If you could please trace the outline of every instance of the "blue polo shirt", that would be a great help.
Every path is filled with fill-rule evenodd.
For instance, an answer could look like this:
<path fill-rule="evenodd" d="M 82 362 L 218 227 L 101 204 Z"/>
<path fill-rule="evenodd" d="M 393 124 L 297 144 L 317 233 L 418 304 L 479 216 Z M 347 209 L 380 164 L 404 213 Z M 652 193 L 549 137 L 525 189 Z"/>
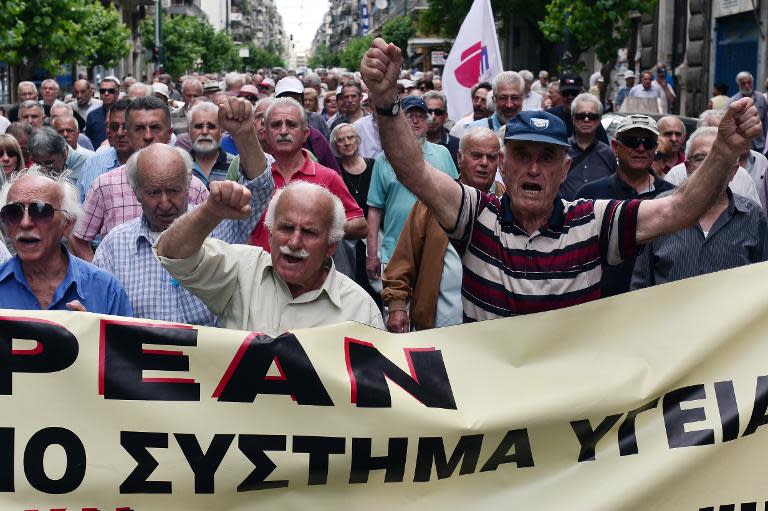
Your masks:
<path fill-rule="evenodd" d="M 63 280 L 55 290 L 48 310 L 67 310 L 66 303 L 78 299 L 88 312 L 133 317 L 132 309 L 127 295 L 118 279 L 112 274 L 68 253 L 67 271 Z M 0 265 L 0 309 L 41 310 L 40 305 L 30 287 L 23 272 L 21 260 L 16 256 Z"/>

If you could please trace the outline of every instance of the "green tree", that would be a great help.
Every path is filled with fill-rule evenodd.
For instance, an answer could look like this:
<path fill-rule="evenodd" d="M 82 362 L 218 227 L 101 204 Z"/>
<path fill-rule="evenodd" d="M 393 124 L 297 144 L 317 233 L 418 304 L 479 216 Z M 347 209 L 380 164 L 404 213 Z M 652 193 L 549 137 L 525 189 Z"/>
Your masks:
<path fill-rule="evenodd" d="M 606 83 L 610 83 L 610 72 L 616 64 L 618 50 L 627 45 L 631 30 L 631 18 L 626 14 L 633 11 L 643 14 L 649 14 L 655 10 L 656 0 L 552 0 L 547 7 L 547 14 L 540 26 L 546 37 L 553 41 L 567 40 L 575 62 L 582 52 L 588 49 L 593 49 L 597 57 L 603 65 L 601 71 Z M 606 89 L 604 87 L 601 100 L 605 100 Z"/>
<path fill-rule="evenodd" d="M 5 0 L 0 8 L 0 50 L 3 60 L 13 67 L 19 80 L 30 79 L 36 68 L 43 68 L 52 74 L 56 73 L 62 64 L 79 64 L 90 65 L 98 64 L 112 65 L 130 51 L 130 31 L 120 20 L 120 16 L 113 7 L 104 7 L 100 2 L 92 0 Z"/>
<path fill-rule="evenodd" d="M 356 37 L 349 40 L 345 48 L 339 53 L 339 63 L 341 66 L 353 71 L 359 70 L 361 60 L 363 55 L 369 48 L 373 39 L 372 35 L 363 37 Z"/>
<path fill-rule="evenodd" d="M 455 37 L 472 5 L 473 0 L 428 0 L 429 6 L 421 15 L 419 22 L 422 32 L 429 33 L 441 34 L 447 37 Z M 491 0 L 492 9 L 496 18 L 502 21 L 501 31 L 505 32 L 509 27 L 513 16 L 517 20 L 527 24 L 534 29 L 534 33 L 540 34 L 537 23 L 545 17 L 546 5 L 552 0 Z M 541 39 L 545 40 L 542 34 Z"/>
<path fill-rule="evenodd" d="M 265 68 L 284 67 L 285 63 L 281 55 L 282 52 L 280 48 L 270 45 L 263 49 L 254 45 L 252 42 L 248 42 L 249 53 L 249 57 L 243 59 L 243 63 L 247 69 L 254 70 Z"/>
<path fill-rule="evenodd" d="M 327 45 L 319 45 L 314 51 L 308 62 L 308 66 L 312 68 L 326 67 L 327 68 L 334 67 L 339 65 L 339 57 L 336 53 L 332 52 Z"/>
<path fill-rule="evenodd" d="M 408 44 L 408 40 L 414 36 L 416 32 L 412 20 L 407 16 L 397 16 L 384 23 L 381 30 L 382 32 L 382 37 L 388 42 L 392 42 L 401 49 L 405 50 Z"/>

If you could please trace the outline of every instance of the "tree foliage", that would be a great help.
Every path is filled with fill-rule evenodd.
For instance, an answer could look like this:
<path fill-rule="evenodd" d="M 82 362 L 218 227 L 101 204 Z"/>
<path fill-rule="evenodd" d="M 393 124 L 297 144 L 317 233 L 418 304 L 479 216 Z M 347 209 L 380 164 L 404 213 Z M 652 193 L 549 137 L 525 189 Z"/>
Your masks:
<path fill-rule="evenodd" d="M 373 39 L 372 35 L 363 37 L 356 37 L 349 40 L 345 48 L 339 53 L 339 63 L 341 66 L 353 71 L 359 70 L 361 60 L 363 55 L 369 48 Z"/>
<path fill-rule="evenodd" d="M 315 48 L 313 53 L 308 62 L 308 66 L 312 68 L 318 68 L 322 67 L 329 68 L 339 66 L 339 55 L 331 51 L 327 45 L 320 45 Z"/>
<path fill-rule="evenodd" d="M 631 19 L 627 14 L 633 11 L 645 14 L 651 13 L 655 8 L 656 0 L 552 0 L 547 7 L 547 14 L 539 26 L 550 41 L 558 41 L 571 37 L 574 43 L 572 50 L 577 54 L 591 48 L 602 63 L 615 63 L 618 50 L 627 44 L 631 29 Z"/>
<path fill-rule="evenodd" d="M 260 69 L 265 68 L 284 67 L 285 63 L 282 57 L 280 56 L 282 52 L 281 48 L 269 45 L 266 49 L 255 46 L 251 41 L 248 45 L 249 51 L 249 57 L 242 59 L 246 68 L 254 71 Z"/>
<path fill-rule="evenodd" d="M 165 71 L 173 76 L 180 76 L 191 70 L 196 70 L 208 72 L 216 72 L 240 68 L 241 64 L 237 49 L 229 36 L 222 31 L 216 32 L 206 20 L 191 16 L 175 16 L 163 15 L 163 31 L 164 67 Z M 145 48 L 149 50 L 155 45 L 154 36 L 154 19 L 146 19 L 142 21 L 140 30 Z"/>
<path fill-rule="evenodd" d="M 99 2 L 94 0 L 4 0 L 0 12 L 0 54 L 5 62 L 19 69 L 19 79 L 28 79 L 38 67 L 44 68 L 52 74 L 56 73 L 62 64 L 113 65 L 130 51 L 130 30 L 120 21 L 120 16 L 113 6 L 105 7 Z"/>
<path fill-rule="evenodd" d="M 455 37 L 472 5 L 473 0 L 428 0 L 429 6 L 421 15 L 419 23 L 422 32 L 429 34 L 440 34 L 446 37 Z M 551 0 L 491 0 L 494 16 L 502 21 L 502 31 L 506 31 L 510 25 L 513 15 L 516 20 L 529 24 L 538 33 L 537 22 L 544 18 L 546 6 Z"/>
<path fill-rule="evenodd" d="M 394 43 L 397 46 L 402 49 L 406 48 L 409 39 L 414 36 L 416 31 L 409 16 L 397 16 L 384 23 L 381 30 L 382 32 L 382 36 L 386 41 Z"/>

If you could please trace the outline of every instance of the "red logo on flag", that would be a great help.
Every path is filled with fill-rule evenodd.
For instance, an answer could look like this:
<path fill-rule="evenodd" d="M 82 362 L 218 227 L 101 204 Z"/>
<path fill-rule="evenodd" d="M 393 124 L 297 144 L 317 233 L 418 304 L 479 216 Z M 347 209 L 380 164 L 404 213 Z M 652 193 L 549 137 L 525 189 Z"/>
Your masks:
<path fill-rule="evenodd" d="M 454 72 L 456 78 L 459 84 L 467 88 L 470 88 L 479 82 L 481 74 L 490 68 L 487 46 L 483 45 L 481 40 L 479 41 L 461 53 L 461 63 Z"/>

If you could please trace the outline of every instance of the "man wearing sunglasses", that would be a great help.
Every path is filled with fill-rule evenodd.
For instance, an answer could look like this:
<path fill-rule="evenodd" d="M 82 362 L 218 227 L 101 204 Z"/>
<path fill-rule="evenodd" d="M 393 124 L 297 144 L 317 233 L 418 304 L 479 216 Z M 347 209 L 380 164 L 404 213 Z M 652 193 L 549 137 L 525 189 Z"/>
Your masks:
<path fill-rule="evenodd" d="M 618 264 L 635 254 L 639 247 L 657 237 L 692 225 L 716 200 L 720 186 L 729 176 L 730 165 L 761 130 L 757 111 L 747 98 L 730 106 L 720 125 L 716 142 L 705 161 L 678 192 L 662 199 L 613 201 L 605 200 L 568 202 L 557 197 L 560 183 L 564 180 L 570 167 L 564 123 L 548 112 L 521 112 L 507 124 L 504 150 L 499 152 L 499 164 L 506 189 L 505 197 L 499 199 L 469 186 L 458 184 L 423 160 L 418 143 L 396 103 L 396 84 L 403 61 L 401 49 L 377 37 L 362 59 L 361 72 L 379 116 L 382 145 L 399 181 L 419 198 L 432 212 L 452 240 L 462 258 L 463 269 L 462 296 L 465 321 L 476 321 L 557 309 L 601 298 L 600 282 L 604 267 Z M 627 144 L 655 148 L 655 136 L 634 136 Z"/>
<path fill-rule="evenodd" d="M 578 193 L 577 197 L 588 199 L 654 199 L 661 193 L 674 189 L 672 184 L 658 177 L 653 171 L 652 167 L 658 141 L 659 131 L 656 122 L 650 117 L 639 114 L 632 114 L 623 119 L 617 128 L 616 136 L 611 145 L 618 161 L 618 167 L 616 173 L 585 185 Z M 626 257 L 622 264 L 606 268 L 603 274 L 601 284 L 603 296 L 611 296 L 629 291 L 631 276 L 634 265 L 634 257 Z"/>
<path fill-rule="evenodd" d="M 447 100 L 445 96 L 442 92 L 432 90 L 425 93 L 422 98 L 426 103 L 429 116 L 427 130 L 427 141 L 445 147 L 449 152 L 456 166 L 458 167 L 457 154 L 459 147 L 459 139 L 449 134 L 449 130 L 445 128 L 445 123 L 448 117 L 447 112 Z"/>
<path fill-rule="evenodd" d="M 132 310 L 125 291 L 115 276 L 68 253 L 62 242 L 70 232 L 81 210 L 75 188 L 63 177 L 48 177 L 36 165 L 29 170 L 14 177 L 0 190 L 0 217 L 17 253 L 15 257 L 0 266 L 0 308 L 35 310 L 75 310 L 126 316 L 132 316 Z"/>
<path fill-rule="evenodd" d="M 119 98 L 120 86 L 120 80 L 114 76 L 107 76 L 100 81 L 99 88 L 99 93 L 102 105 L 92 110 L 88 115 L 86 119 L 86 127 L 85 134 L 91 141 L 95 149 L 98 149 L 107 137 L 106 126 L 106 116 L 112 106 Z"/>
<path fill-rule="evenodd" d="M 577 192 L 588 183 L 613 174 L 617 167 L 616 157 L 608 145 L 596 139 L 596 136 L 603 110 L 602 106 L 598 98 L 589 93 L 582 93 L 573 100 L 571 108 L 574 127 L 574 135 L 568 139 L 570 146 L 568 153 L 572 163 L 567 178 L 560 186 L 560 195 L 567 200 L 573 200 L 578 197 Z"/>

